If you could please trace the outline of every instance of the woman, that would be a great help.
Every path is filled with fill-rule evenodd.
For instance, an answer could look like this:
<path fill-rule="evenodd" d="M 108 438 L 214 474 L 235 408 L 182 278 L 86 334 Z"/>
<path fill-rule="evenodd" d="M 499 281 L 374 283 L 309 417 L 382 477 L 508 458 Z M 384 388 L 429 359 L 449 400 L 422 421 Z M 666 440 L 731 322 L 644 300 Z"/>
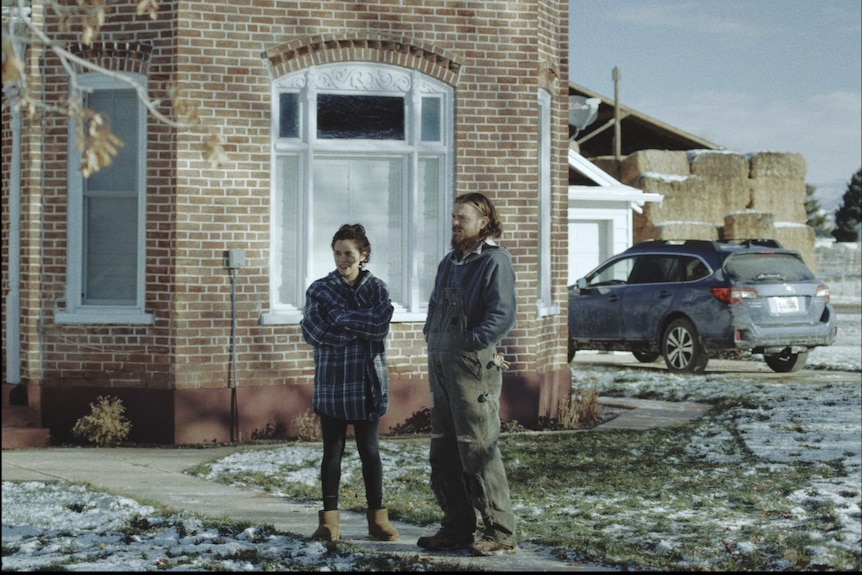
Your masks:
<path fill-rule="evenodd" d="M 360 456 L 366 496 L 369 535 L 378 540 L 393 541 L 400 535 L 390 523 L 387 510 L 382 505 L 382 467 L 378 443 L 380 418 L 389 410 L 388 379 L 385 343 L 394 309 L 385 283 L 363 268 L 370 260 L 371 246 L 363 226 L 344 224 L 336 233 L 331 242 L 336 269 L 311 284 L 306 293 L 306 302 L 301 327 L 305 341 L 314 347 L 315 375 L 313 407 L 320 420 L 323 442 L 321 473 L 323 508 L 319 513 L 319 525 L 311 538 L 333 541 L 340 537 L 339 494 L 341 463 L 345 448 L 347 426 L 353 425 L 356 444 Z"/>

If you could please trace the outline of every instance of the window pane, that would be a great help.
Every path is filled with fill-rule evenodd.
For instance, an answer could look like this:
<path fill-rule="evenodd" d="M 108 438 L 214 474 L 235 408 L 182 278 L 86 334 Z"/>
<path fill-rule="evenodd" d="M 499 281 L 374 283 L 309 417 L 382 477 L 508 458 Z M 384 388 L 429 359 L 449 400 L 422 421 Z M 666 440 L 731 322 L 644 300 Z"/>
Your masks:
<path fill-rule="evenodd" d="M 416 221 L 416 234 L 415 257 L 418 263 L 418 297 L 423 306 L 428 302 L 432 290 L 438 262 L 438 248 L 441 244 L 440 232 L 442 228 L 439 224 L 438 207 L 441 188 L 439 183 L 440 175 L 440 158 L 420 158 L 418 179 L 419 191 L 419 197 L 418 204 L 421 210 L 421 215 Z"/>
<path fill-rule="evenodd" d="M 761 281 L 790 282 L 812 280 L 815 276 L 800 259 L 788 254 L 765 254 L 751 253 L 749 254 L 737 254 L 728 257 L 724 265 L 728 274 L 743 281 Z"/>
<path fill-rule="evenodd" d="M 379 96 L 351 96 L 327 94 L 319 94 L 317 100 L 317 137 L 321 139 L 357 139 L 404 140 L 405 113 L 403 97 Z"/>
<path fill-rule="evenodd" d="M 682 264 L 684 267 L 684 276 L 682 281 L 692 281 L 700 279 L 709 275 L 709 270 L 705 263 L 696 257 L 684 257 Z"/>
<path fill-rule="evenodd" d="M 282 93 L 279 97 L 279 129 L 278 138 L 299 138 L 299 123 L 298 94 L 294 93 Z"/>
<path fill-rule="evenodd" d="M 273 124 L 276 159 L 273 168 L 273 220 L 271 254 L 272 317 L 277 321 L 291 321 L 302 308 L 306 286 L 335 269 L 330 244 L 333 235 L 342 224 L 364 224 L 373 247 L 368 269 L 387 283 L 396 311 L 412 314 L 398 320 L 413 322 L 430 297 L 437 264 L 448 243 L 448 189 L 451 183 L 448 137 L 452 119 L 445 117 L 453 95 L 452 89 L 431 78 L 392 66 L 363 62 L 323 64 L 278 78 L 275 107 L 279 118 Z"/>
<path fill-rule="evenodd" d="M 118 154 L 113 160 L 113 164 L 101 170 L 84 180 L 85 190 L 107 192 L 132 192 L 136 190 L 138 159 L 137 139 L 138 129 L 137 119 L 138 111 L 138 104 L 135 92 L 129 88 L 121 90 L 98 90 L 87 96 L 87 107 L 106 116 L 112 132 L 124 142 L 118 149 Z"/>
<path fill-rule="evenodd" d="M 90 305 L 133 305 L 137 304 L 138 236 L 138 120 L 139 103 L 132 89 L 99 89 L 87 95 L 86 106 L 107 117 L 112 131 L 123 143 L 112 163 L 83 181 L 82 303 Z"/>
<path fill-rule="evenodd" d="M 601 269 L 594 275 L 588 278 L 589 285 L 593 287 L 599 286 L 623 284 L 627 283 L 630 274 L 635 261 L 635 257 L 628 257 L 617 261 Z"/>
<path fill-rule="evenodd" d="M 273 244 L 275 252 L 273 273 L 278 302 L 284 304 L 295 304 L 301 301 L 301 282 L 297 275 L 302 273 L 299 258 L 301 247 L 301 218 L 299 212 L 299 158 L 295 156 L 282 156 L 277 159 L 276 168 L 275 217 Z"/>
<path fill-rule="evenodd" d="M 110 303 L 132 305 L 136 303 L 137 251 L 137 198 L 111 198 L 101 197 L 86 199 L 84 203 L 85 216 L 83 304 L 101 304 Z"/>
<path fill-rule="evenodd" d="M 334 269 L 331 247 L 332 236 L 342 224 L 360 223 L 364 226 L 372 246 L 372 254 L 369 269 L 388 284 L 393 302 L 404 303 L 404 294 L 400 282 L 404 244 L 401 213 L 403 182 L 401 157 L 389 158 L 318 158 L 314 161 L 314 187 L 313 200 L 314 224 L 311 266 L 313 270 L 312 278 L 321 277 Z"/>
<path fill-rule="evenodd" d="M 551 117 L 550 113 L 551 103 L 550 94 L 544 90 L 539 90 L 539 124 L 538 128 L 539 150 L 540 197 L 539 206 L 539 279 L 537 287 L 537 299 L 544 306 L 552 306 L 551 241 L 551 226 L 552 222 L 551 203 Z"/>
<path fill-rule="evenodd" d="M 674 274 L 676 269 L 676 256 L 656 255 L 647 254 L 640 257 L 637 265 L 634 269 L 628 281 L 631 284 L 657 283 L 675 280 Z"/>
<path fill-rule="evenodd" d="M 441 99 L 436 97 L 423 97 L 421 107 L 421 141 L 432 141 L 436 142 L 441 140 Z"/>

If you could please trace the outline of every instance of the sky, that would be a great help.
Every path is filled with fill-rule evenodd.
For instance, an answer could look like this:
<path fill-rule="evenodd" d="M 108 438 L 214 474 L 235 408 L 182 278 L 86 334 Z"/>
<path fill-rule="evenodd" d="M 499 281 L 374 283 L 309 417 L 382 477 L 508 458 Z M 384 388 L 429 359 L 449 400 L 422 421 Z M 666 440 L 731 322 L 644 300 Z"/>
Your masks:
<path fill-rule="evenodd" d="M 838 340 L 831 346 L 812 349 L 805 368 L 824 370 L 823 382 L 747 379 L 739 372 L 698 377 L 671 376 L 660 370 L 626 370 L 617 377 L 598 374 L 617 393 L 669 401 L 707 401 L 733 396 L 747 399 L 731 412 L 715 418 L 704 416 L 706 425 L 690 439 L 686 449 L 698 457 L 715 460 L 729 466 L 739 464 L 737 450 L 727 447 L 743 441 L 745 449 L 757 457 L 757 466 L 776 468 L 790 462 L 839 465 L 847 472 L 828 477 L 816 473 L 789 495 L 793 516 L 782 518 L 789 530 L 800 530 L 811 507 L 827 506 L 835 516 L 835 529 L 810 535 L 819 544 L 811 550 L 814 562 L 829 565 L 829 556 L 837 549 L 858 548 L 861 534 L 859 488 L 862 481 L 862 388 L 854 384 L 830 384 L 828 370 L 862 370 L 862 329 L 858 314 L 839 315 Z M 275 570 L 347 572 L 357 570 L 362 557 L 348 549 L 336 555 L 328 553 L 326 544 L 269 531 L 262 525 L 253 525 L 236 535 L 229 535 L 184 514 L 160 515 L 153 507 L 129 498 L 92 491 L 83 486 L 52 483 L 2 481 L 2 571 L 56 570 L 58 565 L 68 571 L 192 571 L 197 570 L 252 571 Z M 731 501 L 726 514 L 703 513 L 695 509 L 632 509 L 631 515 L 620 514 L 617 538 L 626 538 L 626 525 L 646 521 L 656 521 L 658 542 L 622 541 L 632 545 L 656 544 L 657 553 L 672 552 L 676 540 L 685 538 L 691 521 L 712 522 L 730 553 L 747 553 L 754 545 Z M 213 463 L 204 478 L 216 481 L 221 477 L 285 475 L 308 486 L 319 484 L 320 445 L 291 444 L 270 449 L 239 451 Z M 382 441 L 381 452 L 389 480 L 397 474 L 429 474 L 427 444 Z M 351 445 L 343 463 L 343 476 L 362 473 L 358 458 Z M 559 501 L 560 506 L 590 506 L 602 503 L 575 489 L 571 501 Z M 128 525 L 138 521 L 141 516 L 160 528 L 129 535 Z M 686 515 L 685 521 L 659 521 L 649 513 Z M 538 516 L 543 510 L 518 507 L 518 514 Z M 579 378 L 591 377 L 589 366 L 578 365 Z M 692 571 L 711 570 L 690 558 Z M 726 421 L 733 421 L 733 433 L 729 433 Z M 798 570 L 791 561 L 786 570 Z M 420 563 L 411 570 L 425 571 Z"/>
<path fill-rule="evenodd" d="M 620 100 L 623 105 L 736 152 L 745 154 L 764 151 L 800 153 L 805 157 L 808 171 L 806 182 L 818 188 L 817 198 L 830 187 L 840 198 L 854 173 L 862 166 L 862 1 L 852 0 L 569 0 L 570 28 L 570 80 L 604 96 L 614 99 L 613 67 L 620 69 Z"/>

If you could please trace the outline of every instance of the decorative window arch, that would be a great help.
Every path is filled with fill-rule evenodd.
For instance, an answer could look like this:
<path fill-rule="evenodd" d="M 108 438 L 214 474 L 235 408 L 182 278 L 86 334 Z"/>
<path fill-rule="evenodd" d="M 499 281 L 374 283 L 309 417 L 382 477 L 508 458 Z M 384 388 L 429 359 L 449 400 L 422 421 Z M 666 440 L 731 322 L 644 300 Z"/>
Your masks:
<path fill-rule="evenodd" d="M 270 312 L 262 318 L 264 323 L 295 323 L 301 319 L 306 286 L 334 269 L 330 243 L 334 232 L 344 223 L 360 223 L 365 226 L 373 248 L 369 269 L 388 284 L 396 311 L 392 321 L 424 321 L 437 264 L 448 248 L 448 224 L 453 195 L 454 129 L 454 92 L 450 85 L 416 70 L 375 62 L 339 62 L 312 66 L 277 77 L 272 84 L 272 150 Z"/>

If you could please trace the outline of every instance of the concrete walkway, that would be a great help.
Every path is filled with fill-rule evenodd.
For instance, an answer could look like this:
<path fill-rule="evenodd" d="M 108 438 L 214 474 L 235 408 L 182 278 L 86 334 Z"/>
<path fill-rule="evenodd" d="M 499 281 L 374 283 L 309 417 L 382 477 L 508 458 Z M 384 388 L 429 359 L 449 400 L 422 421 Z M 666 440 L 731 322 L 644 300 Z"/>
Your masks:
<path fill-rule="evenodd" d="M 132 498 L 143 503 L 153 503 L 214 518 L 226 517 L 258 524 L 270 524 L 280 531 L 307 538 L 317 526 L 318 505 L 297 503 L 278 497 L 216 483 L 188 475 L 184 471 L 200 464 L 219 459 L 237 451 L 253 448 L 269 449 L 272 445 L 254 447 L 245 445 L 241 446 L 202 448 L 96 448 L 54 447 L 2 451 L 2 481 L 53 481 L 86 482 L 96 489 Z M 417 538 L 434 530 L 394 521 L 401 536 L 396 542 L 379 542 L 368 539 L 366 519 L 363 514 L 342 511 L 342 539 L 369 550 L 454 561 L 463 566 L 494 571 L 619 571 L 598 565 L 566 562 L 552 556 L 546 549 L 521 542 L 517 553 L 493 557 L 471 557 L 465 552 L 429 553 L 415 546 Z M 678 403 L 641 400 L 610 399 L 601 403 L 618 412 L 617 416 L 593 430 L 641 429 L 684 423 L 700 417 L 710 407 L 704 404 Z"/>

